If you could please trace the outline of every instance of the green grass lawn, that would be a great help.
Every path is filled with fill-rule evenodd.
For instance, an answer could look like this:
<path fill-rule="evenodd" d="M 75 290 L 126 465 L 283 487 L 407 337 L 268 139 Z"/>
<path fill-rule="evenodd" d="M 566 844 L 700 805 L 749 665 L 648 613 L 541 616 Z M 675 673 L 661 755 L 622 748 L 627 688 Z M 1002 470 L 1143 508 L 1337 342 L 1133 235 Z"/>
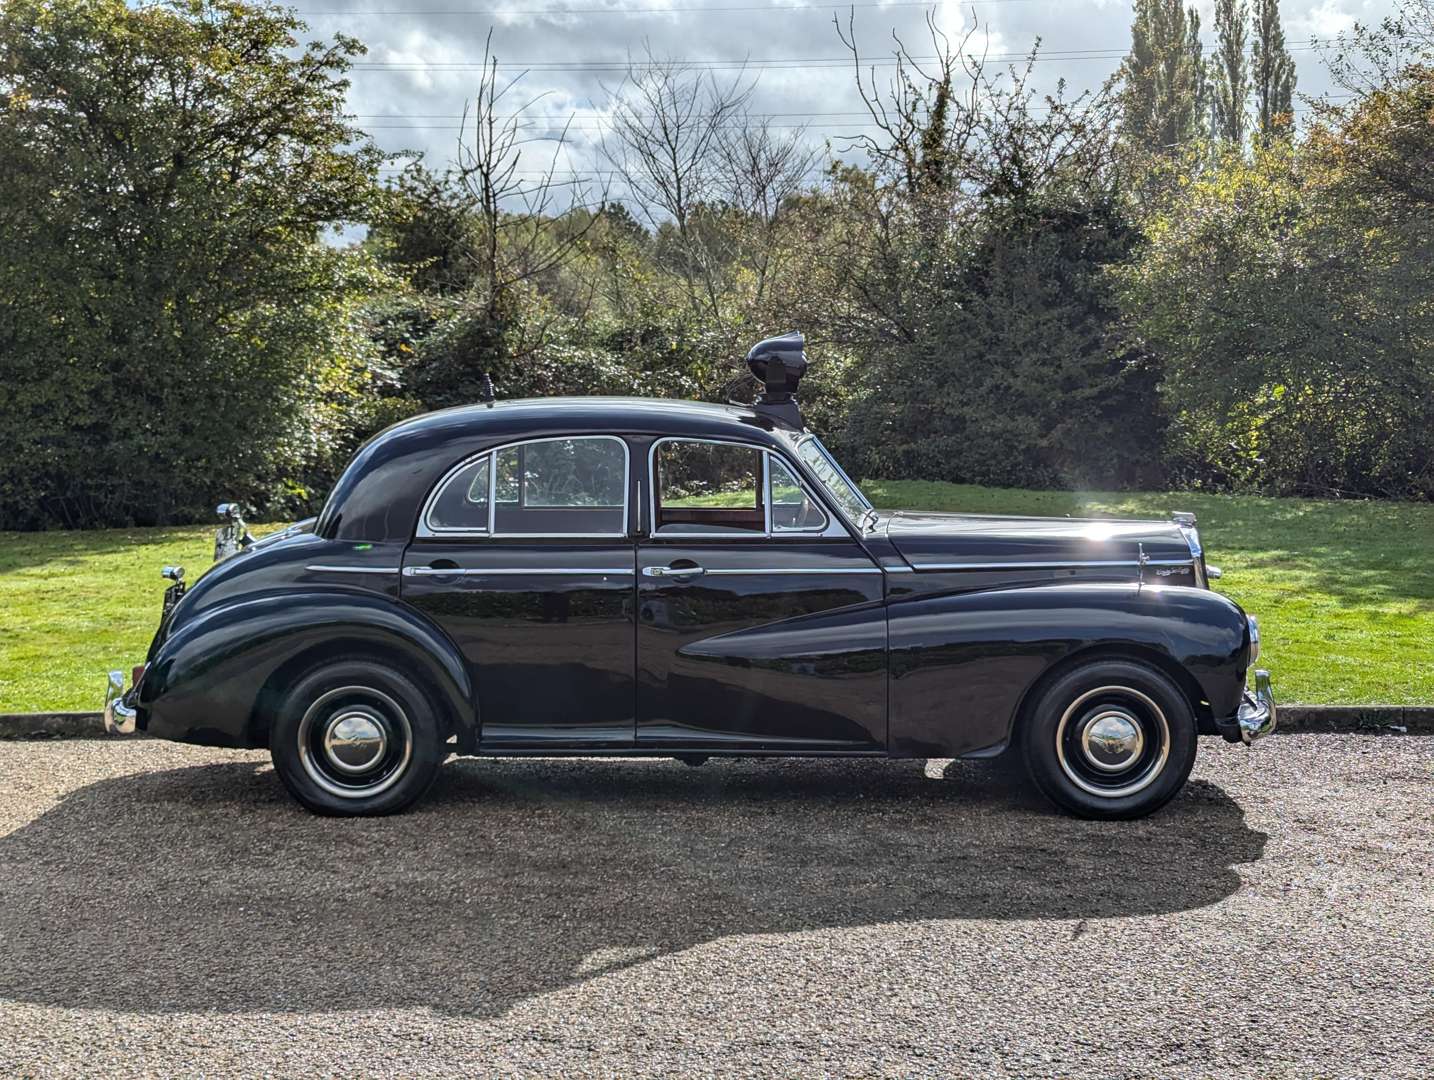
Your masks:
<path fill-rule="evenodd" d="M 1434 505 L 1284 500 L 1175 493 L 1069 493 L 990 489 L 916 481 L 871 481 L 862 486 L 878 506 L 990 513 L 1163 516 L 1172 508 L 1197 512 L 1208 559 L 1226 572 L 1218 587 L 1261 618 L 1267 664 L 1282 701 L 1339 704 L 1434 704 Z M 163 563 L 183 563 L 194 579 L 212 557 L 212 528 L 192 527 L 0 535 L 0 712 L 98 709 L 106 670 L 141 661 L 157 621 L 164 583 L 157 572 Z"/>

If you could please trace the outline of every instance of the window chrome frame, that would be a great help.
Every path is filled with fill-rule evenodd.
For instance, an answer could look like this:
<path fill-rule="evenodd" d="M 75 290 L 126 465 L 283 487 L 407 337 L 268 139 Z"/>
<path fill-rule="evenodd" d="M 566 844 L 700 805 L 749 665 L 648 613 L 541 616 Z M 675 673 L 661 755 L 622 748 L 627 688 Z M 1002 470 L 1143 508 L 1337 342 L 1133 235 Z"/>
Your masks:
<path fill-rule="evenodd" d="M 777 531 L 772 524 L 773 510 L 775 503 L 771 479 L 771 461 L 774 451 L 767 449 L 764 455 L 765 488 L 767 497 L 766 516 L 768 534 L 774 538 L 782 536 L 827 535 L 834 519 L 827 507 L 810 489 L 810 485 L 800 472 L 792 467 L 784 458 L 779 457 L 778 461 L 791 477 L 803 495 L 821 510 L 823 519 L 820 525 L 801 528 L 785 528 Z"/>
<path fill-rule="evenodd" d="M 630 534 L 631 478 L 631 449 L 626 439 L 616 434 L 600 433 L 577 434 L 515 440 L 469 455 L 446 472 L 434 487 L 420 512 L 415 537 L 422 539 L 462 538 L 471 539 L 628 539 Z M 622 485 L 623 501 L 621 505 L 622 529 L 615 532 L 500 532 L 496 530 L 497 501 L 496 497 L 497 457 L 501 452 L 521 446 L 551 442 L 574 442 L 584 440 L 603 440 L 617 442 L 623 448 L 624 466 Z M 465 469 L 487 455 L 488 459 L 488 503 L 486 528 L 432 526 L 429 521 L 431 511 L 450 481 Z M 549 506 L 534 509 L 553 511 L 580 509 L 616 510 L 618 507 L 559 507 Z M 525 478 L 519 477 L 520 488 Z"/>
<path fill-rule="evenodd" d="M 772 526 L 769 456 L 778 452 L 769 447 L 737 440 L 687 436 L 663 436 L 653 441 L 648 452 L 647 483 L 648 487 L 646 540 L 675 541 L 679 542 L 693 539 L 749 541 L 758 540 L 850 538 L 849 534 L 826 502 L 811 489 L 803 471 L 784 455 L 778 456 L 806 495 L 822 508 L 826 521 L 819 529 L 773 531 Z M 659 480 L 656 467 L 656 452 L 663 443 L 681 442 L 734 447 L 758 452 L 761 456 L 761 490 L 763 494 L 764 531 L 736 530 L 704 532 L 660 533 L 658 526 Z"/>
<path fill-rule="evenodd" d="M 800 458 L 800 451 L 802 446 L 809 443 L 815 443 L 818 452 L 857 496 L 865 506 L 864 514 L 872 512 L 875 508 L 862 490 L 849 476 L 837 460 L 813 432 L 807 431 L 802 433 L 787 436 L 795 456 L 803 468 L 810 471 L 807 463 Z M 862 528 L 861 521 L 850 519 L 841 503 L 820 479 L 813 474 L 813 478 L 831 503 L 836 505 L 840 517 L 854 529 L 860 532 Z"/>

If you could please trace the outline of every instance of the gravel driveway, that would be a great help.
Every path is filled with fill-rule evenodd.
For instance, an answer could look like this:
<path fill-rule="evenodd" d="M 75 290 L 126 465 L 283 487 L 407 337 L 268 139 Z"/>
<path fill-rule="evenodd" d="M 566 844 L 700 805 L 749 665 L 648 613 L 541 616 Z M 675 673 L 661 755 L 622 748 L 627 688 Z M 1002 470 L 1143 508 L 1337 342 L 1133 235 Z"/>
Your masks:
<path fill-rule="evenodd" d="M 671 761 L 462 761 L 449 764 L 427 801 L 405 817 L 366 821 L 317 820 L 290 804 L 262 756 L 137 740 L 0 744 L 0 1075 L 91 1074 L 866 1076 L 1429 1076 L 1434 1070 L 1434 737 L 1300 735 L 1277 737 L 1252 751 L 1204 739 L 1193 782 L 1171 806 L 1146 822 L 1101 825 L 1059 817 L 1017 790 L 997 764 L 716 761 L 696 770 Z"/>

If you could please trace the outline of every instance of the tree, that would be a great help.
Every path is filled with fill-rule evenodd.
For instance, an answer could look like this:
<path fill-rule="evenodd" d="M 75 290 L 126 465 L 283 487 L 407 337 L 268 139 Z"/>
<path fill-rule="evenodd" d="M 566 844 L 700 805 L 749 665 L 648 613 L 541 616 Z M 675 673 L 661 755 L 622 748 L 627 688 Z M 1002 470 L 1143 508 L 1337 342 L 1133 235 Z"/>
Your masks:
<path fill-rule="evenodd" d="M 727 313 L 727 292 L 720 229 L 712 229 L 711 213 L 723 205 L 724 130 L 742 122 L 753 86 L 741 72 L 726 82 L 671 60 L 660 59 L 648 51 L 644 60 L 631 63 L 621 86 L 611 94 L 611 133 L 603 142 L 603 156 L 626 187 L 628 199 L 655 232 L 667 232 L 667 248 L 673 256 L 668 265 L 682 281 L 692 312 L 721 322 Z"/>
<path fill-rule="evenodd" d="M 300 46 L 301 23 L 278 7 L 186 0 L 132 7 L 119 0 L 11 0 L 0 13 L 0 221 L 0 357 L 7 394 L 0 401 L 0 519 L 7 525 L 149 523 L 191 515 L 225 493 L 252 500 L 286 490 L 303 499 L 306 471 L 324 465 L 345 435 L 330 403 L 345 397 L 362 367 L 361 350 L 348 335 L 352 296 L 365 285 L 363 261 L 319 241 L 325 228 L 366 215 L 381 154 L 344 119 L 345 68 L 363 48 L 347 37 Z"/>
<path fill-rule="evenodd" d="M 1215 21 L 1219 45 L 1212 61 L 1213 72 L 1211 97 L 1212 105 L 1212 136 L 1240 147 L 1244 143 L 1247 101 L 1249 96 L 1250 82 L 1246 51 L 1248 7 L 1243 0 L 1216 0 Z"/>
<path fill-rule="evenodd" d="M 862 142 L 874 169 L 842 168 L 810 217 L 823 226 L 806 246 L 816 267 L 808 322 L 862 358 L 851 370 L 850 413 L 834 438 L 851 464 L 865 475 L 922 477 L 976 483 L 1019 485 L 1119 484 L 1159 478 L 1153 382 L 1142 358 L 1113 337 L 1119 319 L 1105 268 L 1124 261 L 1136 236 L 1125 214 L 1115 162 L 1113 104 L 1107 95 L 1038 95 L 1031 86 L 1034 52 L 1026 66 L 992 73 L 977 56 L 957 57 L 942 33 L 930 26 L 934 60 L 915 60 L 898 39 L 895 73 L 885 86 L 871 80 L 857 57 L 854 66 L 878 132 Z"/>
<path fill-rule="evenodd" d="M 1136 0 L 1131 49 L 1117 76 L 1122 86 L 1123 132 L 1130 145 L 1158 153 L 1169 153 L 1202 133 L 1207 93 L 1198 11 L 1182 9 L 1180 0 Z"/>
<path fill-rule="evenodd" d="M 1256 0 L 1253 14 L 1254 36 L 1251 61 L 1257 122 L 1260 138 L 1267 139 L 1287 134 L 1293 125 L 1293 98 L 1296 81 L 1294 62 L 1286 49 L 1279 11 L 1279 0 Z"/>
<path fill-rule="evenodd" d="M 1434 494 L 1434 435 L 1426 420 L 1434 390 L 1434 214 L 1428 204 L 1395 195 L 1368 164 L 1388 160 L 1398 146 L 1404 119 L 1431 107 L 1434 89 L 1400 116 L 1381 116 L 1379 102 L 1370 102 L 1298 147 L 1283 139 L 1258 147 L 1251 161 L 1232 151 L 1170 196 L 1148 224 L 1148 243 L 1124 274 L 1124 302 L 1138 345 L 1160 356 L 1165 405 L 1177 422 L 1169 450 L 1185 480 L 1258 487 L 1280 494 L 1356 494 L 1428 498 Z"/>

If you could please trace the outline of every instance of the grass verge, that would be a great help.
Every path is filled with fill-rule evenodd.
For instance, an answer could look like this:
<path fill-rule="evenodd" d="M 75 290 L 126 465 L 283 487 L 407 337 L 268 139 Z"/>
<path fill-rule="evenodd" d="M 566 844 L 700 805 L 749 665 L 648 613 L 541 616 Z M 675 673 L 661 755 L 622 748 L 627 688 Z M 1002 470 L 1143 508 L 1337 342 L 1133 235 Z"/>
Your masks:
<path fill-rule="evenodd" d="M 1079 493 L 994 489 L 918 481 L 873 481 L 862 485 L 878 506 L 983 513 L 1164 516 L 1171 508 L 1196 511 L 1209 560 L 1226 571 L 1217 587 L 1260 617 L 1268 665 L 1281 701 L 1326 704 L 1434 704 L 1434 506 L 1375 502 L 1338 502 L 1176 493 Z M 157 571 L 166 562 L 189 566 L 191 581 L 212 559 L 211 527 L 0 534 L 0 713 L 99 709 L 105 670 L 142 661 L 158 617 L 163 585 Z"/>

